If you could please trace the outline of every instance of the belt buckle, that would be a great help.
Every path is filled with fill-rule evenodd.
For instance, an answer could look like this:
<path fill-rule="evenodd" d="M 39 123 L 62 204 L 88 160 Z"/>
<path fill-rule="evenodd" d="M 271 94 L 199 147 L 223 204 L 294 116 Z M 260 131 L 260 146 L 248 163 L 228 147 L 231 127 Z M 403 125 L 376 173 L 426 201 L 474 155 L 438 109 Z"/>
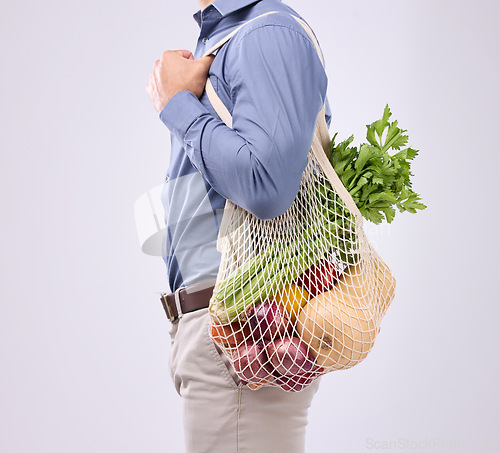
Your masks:
<path fill-rule="evenodd" d="M 161 293 L 162 301 L 164 307 L 166 311 L 167 315 L 172 323 L 175 321 L 175 317 L 169 304 L 167 298 L 167 294 L 165 293 Z"/>

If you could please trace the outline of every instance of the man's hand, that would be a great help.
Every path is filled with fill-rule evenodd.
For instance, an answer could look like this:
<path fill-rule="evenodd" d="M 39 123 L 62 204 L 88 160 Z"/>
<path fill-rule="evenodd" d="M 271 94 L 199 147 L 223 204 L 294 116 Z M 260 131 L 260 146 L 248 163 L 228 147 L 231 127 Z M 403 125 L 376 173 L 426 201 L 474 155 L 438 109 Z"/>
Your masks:
<path fill-rule="evenodd" d="M 156 61 L 148 83 L 146 89 L 155 109 L 160 112 L 171 98 L 177 93 L 184 90 L 188 90 L 194 93 L 198 98 L 202 95 L 206 82 L 208 72 L 212 62 L 215 57 L 212 55 L 206 56 L 195 60 L 193 54 L 187 50 L 170 50 L 164 52 L 160 60 Z"/>

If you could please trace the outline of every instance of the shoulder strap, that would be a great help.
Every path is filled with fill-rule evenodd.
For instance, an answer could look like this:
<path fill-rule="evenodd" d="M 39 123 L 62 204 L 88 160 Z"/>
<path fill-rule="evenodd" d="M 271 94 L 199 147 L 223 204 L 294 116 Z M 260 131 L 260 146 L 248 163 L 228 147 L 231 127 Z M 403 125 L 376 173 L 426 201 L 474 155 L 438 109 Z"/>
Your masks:
<path fill-rule="evenodd" d="M 210 77 L 207 77 L 205 88 L 208 97 L 212 105 L 221 119 L 228 127 L 232 128 L 232 117 L 224 104 L 220 99 L 215 90 L 210 80 Z M 203 57 L 212 54 L 228 41 L 244 26 L 250 22 L 260 17 L 277 12 L 278 11 L 270 11 L 249 20 L 238 27 L 219 41 L 206 52 L 204 53 Z"/>
<path fill-rule="evenodd" d="M 230 127 L 232 128 L 232 119 L 231 115 L 217 94 L 210 80 L 210 77 L 207 77 L 205 88 L 208 97 L 212 105 L 221 119 Z M 206 52 L 202 55 L 205 56 L 212 54 L 233 37 L 243 26 L 256 19 L 273 13 L 277 13 L 279 11 L 270 11 L 249 20 L 238 27 L 219 41 Z M 306 22 L 298 17 L 291 14 L 305 29 L 314 44 L 322 65 L 324 66 L 324 62 L 321 50 L 318 42 L 311 29 Z M 323 116 L 322 116 L 324 124 L 319 129 L 321 136 L 321 141 L 324 143 L 329 142 L 329 136 L 328 127 L 324 118 L 324 107 L 323 105 L 322 112 Z"/>
<path fill-rule="evenodd" d="M 202 57 L 212 54 L 228 41 L 244 26 L 252 21 L 256 19 L 270 14 L 276 13 L 279 11 L 270 11 L 255 17 L 244 23 L 235 29 L 230 33 L 223 38 L 202 55 L 204 56 Z M 324 62 L 321 50 L 316 38 L 313 32 L 306 22 L 300 18 L 291 14 L 290 14 L 293 18 L 297 20 L 304 28 L 310 37 L 315 46 L 319 57 L 324 67 Z"/>
<path fill-rule="evenodd" d="M 207 51 L 204 53 L 203 57 L 207 56 L 211 54 L 217 50 L 224 44 L 228 41 L 244 26 L 250 22 L 260 17 L 261 17 L 265 16 L 269 14 L 275 13 L 278 11 L 270 11 L 255 17 L 249 20 L 241 25 L 235 29 L 230 33 L 223 38 L 213 46 Z"/>

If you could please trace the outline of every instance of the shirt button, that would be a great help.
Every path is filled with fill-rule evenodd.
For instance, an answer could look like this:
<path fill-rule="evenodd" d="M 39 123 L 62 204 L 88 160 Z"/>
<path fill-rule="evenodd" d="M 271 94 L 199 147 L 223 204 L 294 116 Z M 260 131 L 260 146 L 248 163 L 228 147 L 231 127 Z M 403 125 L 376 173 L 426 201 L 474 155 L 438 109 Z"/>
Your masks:
<path fill-rule="evenodd" d="M 206 37 L 205 36 L 202 40 L 203 44 L 206 44 L 208 42 L 208 38 Z"/>

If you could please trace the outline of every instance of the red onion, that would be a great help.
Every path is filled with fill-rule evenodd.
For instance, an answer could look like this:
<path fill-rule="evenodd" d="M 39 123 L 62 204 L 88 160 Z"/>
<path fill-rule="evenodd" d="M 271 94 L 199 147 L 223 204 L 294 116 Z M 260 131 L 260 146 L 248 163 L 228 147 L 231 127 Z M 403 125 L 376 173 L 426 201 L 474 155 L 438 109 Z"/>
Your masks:
<path fill-rule="evenodd" d="M 314 364 L 314 359 L 309 353 L 306 344 L 296 337 L 288 337 L 290 338 L 277 339 L 267 344 L 266 349 L 271 362 L 277 372 L 283 375 L 291 375 L 302 374 L 311 370 Z"/>
<path fill-rule="evenodd" d="M 281 336 L 291 328 L 291 324 L 287 312 L 277 301 L 268 299 L 251 307 L 248 314 L 248 320 L 254 341 L 267 340 L 273 340 L 277 335 Z"/>
<path fill-rule="evenodd" d="M 288 376 L 282 376 L 278 377 L 276 381 L 282 389 L 286 391 L 297 392 L 302 390 L 309 386 L 312 382 L 324 372 L 324 368 L 315 365 L 311 370 L 305 373 L 296 375 Z"/>
<path fill-rule="evenodd" d="M 233 351 L 233 364 L 236 372 L 242 381 L 246 383 L 257 383 L 269 377 L 272 373 L 272 369 L 268 361 L 264 348 L 258 343 L 246 342 Z"/>
<path fill-rule="evenodd" d="M 297 392 L 302 390 L 309 386 L 313 381 L 313 376 L 306 374 L 303 375 L 291 376 L 283 376 L 277 379 L 276 383 L 277 382 L 282 389 L 286 391 Z"/>

